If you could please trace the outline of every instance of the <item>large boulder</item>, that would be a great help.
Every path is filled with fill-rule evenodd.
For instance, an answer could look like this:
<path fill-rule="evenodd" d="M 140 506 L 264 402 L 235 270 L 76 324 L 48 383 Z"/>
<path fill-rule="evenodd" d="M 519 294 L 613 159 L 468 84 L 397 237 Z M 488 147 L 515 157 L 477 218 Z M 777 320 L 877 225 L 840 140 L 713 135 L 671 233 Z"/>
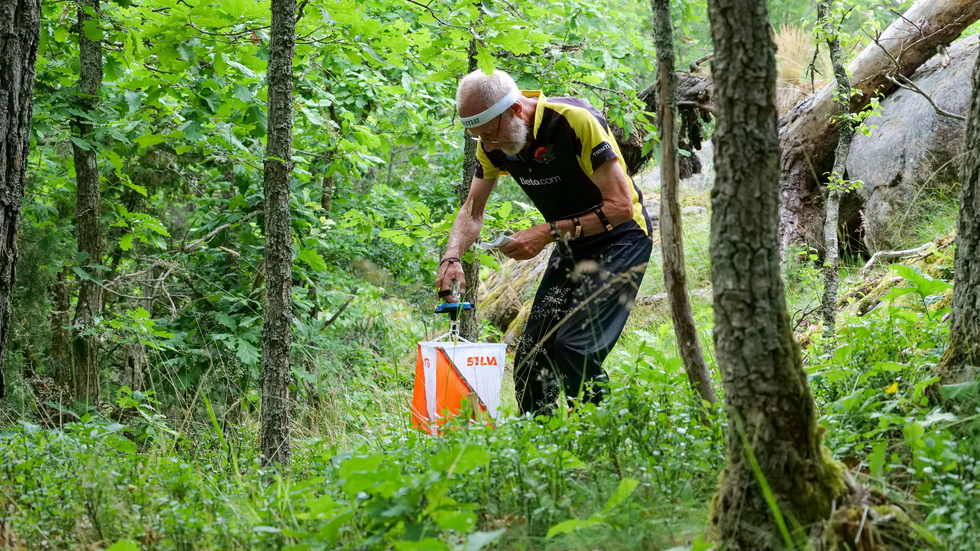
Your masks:
<path fill-rule="evenodd" d="M 858 192 L 863 200 L 864 241 L 871 252 L 893 248 L 900 245 L 903 239 L 923 216 L 928 215 L 930 202 L 955 198 L 959 190 L 959 160 L 965 133 L 965 122 L 938 114 L 924 97 L 910 90 L 899 90 L 881 102 L 881 114 L 868 117 L 866 124 L 873 129 L 870 136 L 859 134 L 855 137 L 847 164 L 848 177 L 852 180 L 860 180 L 864 185 Z M 972 88 L 971 75 L 980 47 L 980 36 L 975 35 L 958 41 L 949 48 L 948 55 L 937 55 L 925 64 L 910 79 L 945 111 L 965 116 L 969 107 Z"/>

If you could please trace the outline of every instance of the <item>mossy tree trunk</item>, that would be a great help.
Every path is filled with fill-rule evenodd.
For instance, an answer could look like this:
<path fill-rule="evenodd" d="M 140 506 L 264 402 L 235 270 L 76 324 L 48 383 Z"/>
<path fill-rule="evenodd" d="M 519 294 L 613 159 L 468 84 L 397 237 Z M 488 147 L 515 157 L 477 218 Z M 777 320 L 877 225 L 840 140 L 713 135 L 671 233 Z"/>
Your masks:
<path fill-rule="evenodd" d="M 79 116 L 72 120 L 73 148 L 74 165 L 76 173 L 76 238 L 79 252 L 86 266 L 80 267 L 91 276 L 80 281 L 74 321 L 75 330 L 72 337 L 73 397 L 97 405 L 100 391 L 99 354 L 99 335 L 84 334 L 91 329 L 95 317 L 101 315 L 103 304 L 103 289 L 96 279 L 103 277 L 96 267 L 101 266 L 103 247 L 100 223 L 100 179 L 95 140 L 90 137 L 94 129 L 91 119 L 96 118 L 95 110 L 99 101 L 103 77 L 102 40 L 92 38 L 100 32 L 100 0 L 81 0 L 78 4 L 78 28 L 80 72 L 76 102 L 80 111 L 90 113 L 89 117 Z"/>
<path fill-rule="evenodd" d="M 476 152 L 477 142 L 470 139 L 464 131 L 464 159 L 461 179 L 454 189 L 461 205 L 465 203 L 476 167 Z M 471 302 L 474 306 L 478 306 L 478 293 L 480 284 L 479 273 L 480 264 L 475 252 L 472 261 L 461 259 L 461 264 L 467 285 L 463 296 L 458 299 L 464 302 Z M 472 310 L 468 312 L 461 312 L 459 320 L 459 331 L 462 338 L 475 342 L 479 336 L 479 325 L 478 310 Z M 475 41 L 471 41 L 468 59 L 468 73 L 477 69 Z"/>
<path fill-rule="evenodd" d="M 954 382 L 966 375 L 975 379 L 980 373 L 980 316 L 980 57 L 978 57 L 973 76 L 973 93 L 968 118 L 961 169 L 961 188 L 954 259 L 954 285 L 951 309 L 950 342 L 936 370 L 944 382 Z"/>
<path fill-rule="evenodd" d="M 829 16 L 832 0 L 821 0 L 818 4 L 818 19 L 824 30 L 837 86 L 838 120 L 839 128 L 833 168 L 828 186 L 828 195 L 825 212 L 824 233 L 825 250 L 824 263 L 824 294 L 822 300 L 823 334 L 826 339 L 833 339 L 835 332 L 836 311 L 839 282 L 839 257 L 838 232 L 841 197 L 846 190 L 841 188 L 845 177 L 846 163 L 855 130 L 849 121 L 851 86 L 843 63 L 840 40 L 838 32 Z"/>
<path fill-rule="evenodd" d="M 289 389 L 291 341 L 292 246 L 290 200 L 293 60 L 295 37 L 296 0 L 272 0 L 271 7 L 272 22 L 267 74 L 269 119 L 266 156 L 264 164 L 266 292 L 262 331 L 261 374 L 261 448 L 265 464 L 289 465 L 291 458 Z"/>
<path fill-rule="evenodd" d="M 771 496 L 790 530 L 830 517 L 832 502 L 844 492 L 845 484 L 839 466 L 827 457 L 816 421 L 815 407 L 789 320 L 780 273 L 780 248 L 778 224 L 779 147 L 775 98 L 776 70 L 775 49 L 766 0 L 708 0 L 708 9 L 715 54 L 713 61 L 717 125 L 714 133 L 716 182 L 713 189 L 710 242 L 711 272 L 715 316 L 714 341 L 725 392 L 725 410 L 731 422 L 727 447 L 728 459 L 711 512 L 711 533 L 731 551 L 759 551 L 784 548 L 786 537 L 802 542 L 807 534 L 784 535 L 766 496 Z"/>
<path fill-rule="evenodd" d="M 664 278 L 678 347 L 692 387 L 704 401 L 714 404 L 716 399 L 701 346 L 691 307 L 686 280 L 686 270 L 684 258 L 681 208 L 678 197 L 678 163 L 676 121 L 677 92 L 670 6 L 669 0 L 652 0 L 654 15 L 654 34 L 657 56 L 657 71 L 659 86 L 657 113 L 659 135 L 661 146 L 661 179 L 660 228 Z M 702 407 L 700 416 L 703 424 L 709 422 Z"/>
<path fill-rule="evenodd" d="M 15 269 L 18 255 L 17 241 L 25 188 L 25 179 L 28 162 L 33 110 L 33 97 L 40 32 L 41 0 L 5 0 L 0 6 L 0 73 L 0 166 L 0 399 L 5 395 L 3 368 L 12 313 L 11 299 L 16 283 Z"/>

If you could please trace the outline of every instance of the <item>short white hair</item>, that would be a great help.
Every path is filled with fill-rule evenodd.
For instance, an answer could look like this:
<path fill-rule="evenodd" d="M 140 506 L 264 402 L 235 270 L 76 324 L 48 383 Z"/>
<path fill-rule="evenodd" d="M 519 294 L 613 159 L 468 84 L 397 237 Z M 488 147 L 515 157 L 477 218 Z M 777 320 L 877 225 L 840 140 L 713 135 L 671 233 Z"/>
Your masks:
<path fill-rule="evenodd" d="M 462 78 L 457 89 L 456 100 L 457 110 L 463 98 L 474 97 L 482 101 L 484 108 L 490 107 L 518 88 L 515 82 L 507 73 L 495 69 L 491 76 L 479 69 Z"/>

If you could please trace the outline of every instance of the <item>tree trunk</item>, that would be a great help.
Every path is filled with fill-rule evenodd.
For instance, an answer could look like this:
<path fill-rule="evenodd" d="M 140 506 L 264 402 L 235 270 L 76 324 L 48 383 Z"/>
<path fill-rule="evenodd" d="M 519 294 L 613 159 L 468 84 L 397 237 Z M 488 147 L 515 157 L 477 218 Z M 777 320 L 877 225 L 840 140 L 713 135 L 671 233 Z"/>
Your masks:
<path fill-rule="evenodd" d="M 68 268 L 66 267 L 58 273 L 57 280 L 52 289 L 52 309 L 50 314 L 51 328 L 51 346 L 50 357 L 54 373 L 54 380 L 60 385 L 66 387 L 71 383 L 71 340 L 67 328 L 70 324 L 70 296 L 66 279 Z"/>
<path fill-rule="evenodd" d="M 101 264 L 102 246 L 99 222 L 100 216 L 100 180 L 95 141 L 91 137 L 93 126 L 87 119 L 79 116 L 72 120 L 73 141 L 74 164 L 76 172 L 76 240 L 85 266 L 80 267 L 94 278 L 101 278 L 102 274 L 87 267 Z M 72 341 L 73 391 L 74 398 L 96 404 L 99 400 L 99 343 L 97 335 L 84 335 L 84 331 L 91 328 L 94 318 L 101 314 L 103 295 L 102 287 L 96 281 L 81 279 L 74 321 L 76 328 Z M 100 25 L 100 11 L 99 0 L 80 0 L 78 8 L 78 30 L 80 54 L 80 67 L 79 86 L 76 104 L 81 112 L 93 112 L 99 101 L 103 76 L 102 40 L 92 40 L 85 28 Z M 84 146 L 78 144 L 83 140 L 88 143 Z M 86 8 L 92 11 L 94 17 L 87 12 Z"/>
<path fill-rule="evenodd" d="M 328 176 L 324 176 L 322 180 L 321 207 L 325 212 L 325 217 L 330 219 L 330 213 L 332 206 L 332 198 L 335 187 L 335 181 L 333 175 Z"/>
<path fill-rule="evenodd" d="M 678 348 L 686 369 L 690 384 L 703 400 L 714 405 L 715 395 L 700 343 L 687 289 L 683 245 L 682 218 L 678 195 L 678 166 L 676 122 L 676 83 L 671 20 L 669 0 L 653 0 L 655 45 L 657 54 L 657 71 L 660 88 L 658 106 L 658 128 L 661 145 L 661 182 L 660 227 L 664 277 Z M 702 423 L 709 423 L 704 408 L 699 408 Z"/>
<path fill-rule="evenodd" d="M 838 143 L 834 157 L 834 163 L 828 188 L 824 227 L 825 256 L 824 261 L 824 277 L 825 287 L 822 301 L 823 335 L 825 339 L 833 339 L 835 334 L 836 309 L 839 280 L 839 258 L 838 233 L 840 204 L 842 195 L 846 190 L 841 187 L 844 183 L 846 164 L 854 134 L 853 125 L 848 122 L 841 125 L 839 121 L 846 120 L 850 113 L 849 100 L 851 89 L 849 80 L 843 64 L 840 40 L 833 22 L 828 18 L 832 0 L 821 0 L 818 4 L 818 24 L 823 26 L 837 85 L 838 122 L 839 126 Z"/>
<path fill-rule="evenodd" d="M 824 217 L 823 201 L 814 199 L 820 197 L 820 184 L 815 176 L 830 170 L 837 139 L 837 123 L 830 120 L 837 113 L 836 88 L 832 83 L 794 107 L 780 122 L 780 142 L 782 153 L 779 176 L 781 201 L 780 208 L 781 247 L 784 252 L 790 245 L 802 242 L 823 249 L 822 228 Z M 920 0 L 883 32 L 879 41 L 899 61 L 901 74 L 908 76 L 935 54 L 938 46 L 953 42 L 965 28 L 980 19 L 980 2 L 973 0 Z M 865 108 L 877 93 L 887 94 L 895 88 L 887 79 L 895 69 L 891 60 L 878 45 L 871 43 L 850 64 L 849 71 L 858 93 L 851 98 L 850 111 L 856 113 Z"/>
<path fill-rule="evenodd" d="M 954 285 L 951 309 L 950 342 L 937 368 L 943 382 L 954 382 L 966 375 L 976 379 L 980 365 L 980 57 L 978 57 L 973 76 L 973 94 L 968 118 L 961 172 L 961 188 L 954 260 Z"/>
<path fill-rule="evenodd" d="M 292 246 L 290 200 L 292 110 L 292 87 L 296 0 L 271 0 L 272 23 L 267 75 L 269 120 L 266 157 L 264 166 L 266 301 L 263 317 L 261 371 L 261 448 L 265 464 L 289 465 L 291 458 L 289 384 L 290 376 L 291 328 Z"/>
<path fill-rule="evenodd" d="M 462 176 L 459 184 L 454 186 L 460 205 L 465 203 L 476 167 L 476 152 L 477 142 L 468 138 L 468 135 L 464 132 L 463 138 L 464 144 L 464 156 Z M 458 300 L 465 302 L 471 302 L 474 306 L 478 306 L 478 293 L 480 284 L 479 273 L 480 266 L 478 257 L 474 253 L 472 262 L 461 259 L 461 264 L 467 285 L 465 293 Z M 475 309 L 468 312 L 461 312 L 459 319 L 459 331 L 462 338 L 472 341 L 478 340 L 479 334 L 479 311 Z M 471 41 L 469 49 L 468 73 L 477 69 L 475 41 Z"/>
<path fill-rule="evenodd" d="M 40 33 L 41 0 L 5 0 L 0 6 L 0 74 L 0 169 L 0 399 L 5 395 L 3 368 L 12 313 L 11 300 L 16 284 L 15 272 L 20 218 L 25 189 L 25 179 L 29 153 L 33 108 L 33 94 Z"/>
<path fill-rule="evenodd" d="M 775 49 L 766 0 L 708 0 L 708 10 L 715 55 L 713 62 L 717 126 L 714 135 L 716 180 L 712 193 L 710 251 L 715 321 L 714 334 L 716 354 L 725 390 L 725 409 L 731 428 L 727 444 L 728 460 L 711 511 L 711 533 L 731 551 L 759 551 L 783 548 L 785 538 L 802 539 L 800 534 L 783 536 L 766 496 L 774 497 L 777 510 L 795 526 L 807 526 L 830 515 L 833 502 L 846 488 L 838 465 L 825 457 L 816 421 L 815 408 L 786 308 L 784 289 L 780 276 L 780 256 L 778 221 L 779 146 L 775 97 L 776 72 Z"/>

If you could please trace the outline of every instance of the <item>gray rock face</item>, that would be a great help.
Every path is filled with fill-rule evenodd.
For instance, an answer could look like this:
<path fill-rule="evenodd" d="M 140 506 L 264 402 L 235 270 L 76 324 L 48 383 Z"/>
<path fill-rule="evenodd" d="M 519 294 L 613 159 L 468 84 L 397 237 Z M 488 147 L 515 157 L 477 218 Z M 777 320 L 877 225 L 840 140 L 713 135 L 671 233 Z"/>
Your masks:
<path fill-rule="evenodd" d="M 938 196 L 956 197 L 959 185 L 959 155 L 962 149 L 965 132 L 965 123 L 937 113 L 925 98 L 910 90 L 899 90 L 881 102 L 881 114 L 868 117 L 866 124 L 873 128 L 871 136 L 856 134 L 847 163 L 849 179 L 862 181 L 864 185 L 858 192 L 864 200 L 864 240 L 871 252 L 894 248 L 901 239 L 926 212 L 926 204 Z M 980 36 L 971 36 L 956 42 L 949 48 L 948 56 L 937 55 L 921 67 L 910 79 L 931 97 L 939 107 L 948 112 L 965 116 L 969 107 L 972 90 L 971 74 L 980 48 Z"/>
<path fill-rule="evenodd" d="M 702 143 L 702 150 L 696 151 L 702 165 L 701 171 L 689 178 L 679 180 L 680 189 L 688 189 L 700 192 L 710 190 L 713 185 L 715 173 L 713 167 L 713 144 L 709 139 Z M 645 198 L 659 197 L 661 181 L 660 166 L 651 166 L 648 170 L 643 170 L 638 174 L 634 175 L 634 180 L 643 192 Z"/>

